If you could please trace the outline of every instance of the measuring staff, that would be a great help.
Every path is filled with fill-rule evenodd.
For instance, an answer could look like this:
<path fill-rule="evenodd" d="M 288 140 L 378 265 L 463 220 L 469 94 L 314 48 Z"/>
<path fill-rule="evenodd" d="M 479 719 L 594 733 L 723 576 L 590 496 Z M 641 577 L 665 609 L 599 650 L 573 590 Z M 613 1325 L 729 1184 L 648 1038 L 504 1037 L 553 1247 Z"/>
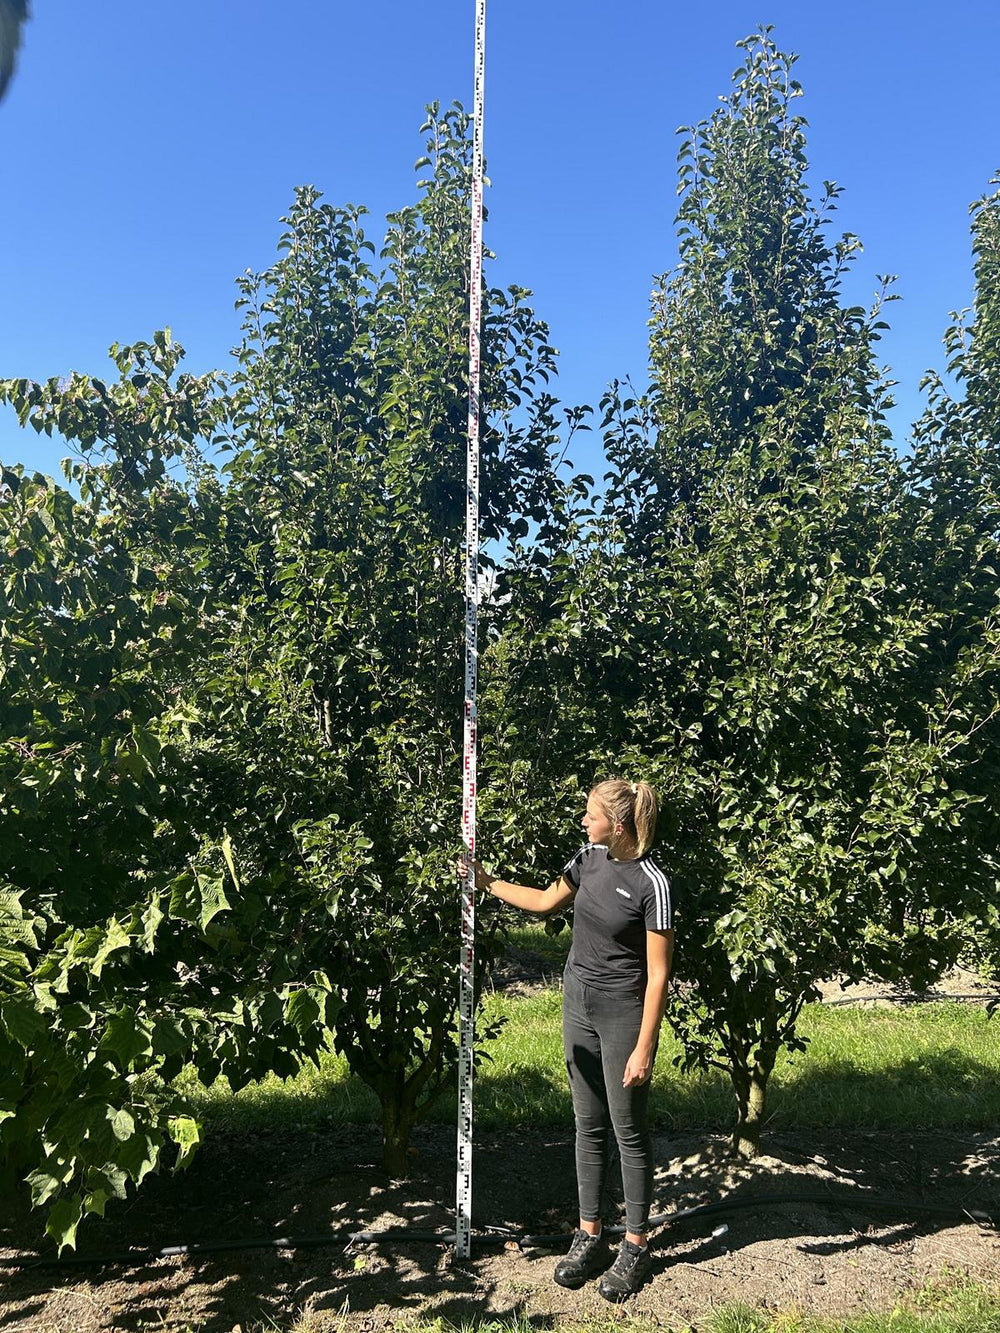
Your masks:
<path fill-rule="evenodd" d="M 471 1247 L 474 1008 L 475 893 L 472 875 L 468 873 L 475 856 L 476 830 L 479 514 L 480 356 L 483 231 L 483 145 L 486 0 L 477 0 L 475 39 L 475 69 L 470 278 L 468 434 L 466 512 L 465 575 L 466 617 L 462 835 L 466 850 L 465 876 L 462 883 L 459 1020 L 459 1093 L 456 1204 L 456 1256 L 468 1259 Z"/>

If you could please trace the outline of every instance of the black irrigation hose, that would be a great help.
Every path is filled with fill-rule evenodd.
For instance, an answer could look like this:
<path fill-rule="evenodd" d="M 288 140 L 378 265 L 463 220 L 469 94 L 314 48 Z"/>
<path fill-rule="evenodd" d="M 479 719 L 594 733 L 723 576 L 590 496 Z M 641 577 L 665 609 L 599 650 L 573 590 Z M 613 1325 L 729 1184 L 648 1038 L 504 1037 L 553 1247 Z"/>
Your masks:
<path fill-rule="evenodd" d="M 122 1265 L 136 1267 L 165 1258 L 257 1249 L 299 1249 L 366 1244 L 411 1243 L 455 1244 L 456 1232 L 397 1228 L 375 1231 L 340 1229 L 322 1235 L 253 1240 L 183 1244 L 153 1249 L 89 1257 L 73 1256 L 66 1258 L 35 1256 L 0 1258 L 0 1268 L 25 1269 L 40 1267 L 71 1268 L 75 1267 Z M 649 1229 L 673 1225 L 680 1221 L 753 1207 L 809 1203 L 860 1210 L 869 1208 L 921 1213 L 976 1222 L 984 1226 L 1000 1226 L 1000 1216 L 976 1209 L 904 1199 L 831 1194 L 819 1192 L 731 1198 L 678 1210 L 649 1219 Z M 511 1245 L 517 1248 L 546 1248 L 566 1245 L 570 1237 L 565 1233 L 531 1235 L 500 1227 L 488 1227 L 473 1234 L 475 1245 Z M 624 1226 L 608 1227 L 610 1235 L 625 1234 Z"/>
<path fill-rule="evenodd" d="M 985 1003 L 991 1007 L 997 1006 L 1000 1001 L 1000 993 L 980 993 L 967 994 L 914 994 L 882 993 L 825 1000 L 822 1004 L 824 1008 L 843 1006 L 858 1006 L 875 1001 L 884 1001 L 902 1004 L 915 1004 L 945 1001 L 973 1001 Z"/>

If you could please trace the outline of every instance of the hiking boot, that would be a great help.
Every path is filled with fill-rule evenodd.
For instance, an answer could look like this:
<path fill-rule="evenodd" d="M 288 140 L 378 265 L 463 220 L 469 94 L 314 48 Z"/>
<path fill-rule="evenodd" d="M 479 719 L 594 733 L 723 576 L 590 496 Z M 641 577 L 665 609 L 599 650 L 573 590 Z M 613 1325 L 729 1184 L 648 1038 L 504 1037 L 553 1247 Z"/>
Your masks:
<path fill-rule="evenodd" d="M 570 1249 L 566 1256 L 559 1261 L 554 1271 L 554 1279 L 557 1284 L 572 1289 L 580 1287 L 590 1278 L 604 1271 L 610 1262 L 611 1254 L 603 1231 L 594 1237 L 582 1229 L 576 1229 Z"/>
<path fill-rule="evenodd" d="M 622 1240 L 617 1257 L 613 1265 L 603 1276 L 599 1287 L 600 1293 L 605 1299 L 615 1302 L 622 1301 L 638 1292 L 651 1273 L 652 1261 L 648 1246 L 641 1248 L 626 1239 Z"/>

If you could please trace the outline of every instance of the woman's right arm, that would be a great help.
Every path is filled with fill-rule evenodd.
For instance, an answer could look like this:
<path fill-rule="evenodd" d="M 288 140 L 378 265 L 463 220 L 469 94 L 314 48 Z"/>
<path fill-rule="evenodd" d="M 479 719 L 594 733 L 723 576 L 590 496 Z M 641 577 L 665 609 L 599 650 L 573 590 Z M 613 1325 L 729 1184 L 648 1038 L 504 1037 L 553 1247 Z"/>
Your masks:
<path fill-rule="evenodd" d="M 488 891 L 505 902 L 522 910 L 540 915 L 547 915 L 557 912 L 569 904 L 574 898 L 576 891 L 572 884 L 562 875 L 545 889 L 538 889 L 504 881 L 486 871 L 479 862 L 474 861 L 475 880 L 477 889 Z"/>

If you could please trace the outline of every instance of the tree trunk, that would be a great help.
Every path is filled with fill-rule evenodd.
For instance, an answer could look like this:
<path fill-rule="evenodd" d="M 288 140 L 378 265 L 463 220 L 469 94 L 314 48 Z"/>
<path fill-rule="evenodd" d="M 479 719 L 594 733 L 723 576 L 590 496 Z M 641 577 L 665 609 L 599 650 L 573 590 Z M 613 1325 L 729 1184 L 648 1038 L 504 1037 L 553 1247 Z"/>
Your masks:
<path fill-rule="evenodd" d="M 773 1061 L 763 1063 L 757 1062 L 752 1068 L 732 1069 L 731 1076 L 737 1099 L 737 1122 L 732 1135 L 732 1147 L 735 1154 L 746 1159 L 751 1159 L 759 1155 L 761 1130 L 763 1125 L 766 1106 L 767 1083 L 773 1067 Z"/>
<path fill-rule="evenodd" d="M 371 1038 L 371 1031 L 363 1024 L 358 1031 L 359 1045 L 349 1053 L 350 1068 L 375 1092 L 381 1108 L 382 1168 L 391 1179 L 407 1179 L 410 1163 L 410 1141 L 413 1130 L 441 1088 L 440 1067 L 443 1057 L 443 1046 L 447 1028 L 444 1024 L 430 1023 L 431 1040 L 417 1068 L 408 1075 L 406 1068 L 379 1053 Z M 383 1031 L 395 1031 L 398 1017 L 393 1006 L 382 1007 L 381 1019 Z"/>
<path fill-rule="evenodd" d="M 408 1107 L 399 1103 L 401 1099 L 391 1096 L 382 1103 L 383 1171 L 392 1179 L 403 1180 L 409 1175 L 409 1145 L 415 1117 Z"/>

